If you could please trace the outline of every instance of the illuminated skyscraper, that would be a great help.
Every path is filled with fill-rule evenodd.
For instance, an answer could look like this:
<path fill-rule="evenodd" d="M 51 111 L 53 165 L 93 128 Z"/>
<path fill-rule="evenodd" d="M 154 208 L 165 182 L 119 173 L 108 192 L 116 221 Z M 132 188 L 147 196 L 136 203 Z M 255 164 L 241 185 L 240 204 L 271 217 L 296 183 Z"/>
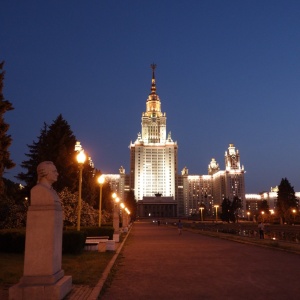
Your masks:
<path fill-rule="evenodd" d="M 134 191 L 136 200 L 141 200 L 145 197 L 154 197 L 157 193 L 164 197 L 172 197 L 175 201 L 176 187 L 177 161 L 177 143 L 172 140 L 171 133 L 166 134 L 166 113 L 161 112 L 161 102 L 156 90 L 155 71 L 156 65 L 152 63 L 152 79 L 151 92 L 148 97 L 146 103 L 146 111 L 142 113 L 141 133 L 139 133 L 135 142 L 130 144 L 130 167 L 131 187 Z"/>
<path fill-rule="evenodd" d="M 138 216 L 143 217 L 162 217 L 189 216 L 195 214 L 199 214 L 199 207 L 203 205 L 206 207 L 206 214 L 215 215 L 214 205 L 220 205 L 225 197 L 232 201 L 234 197 L 240 198 L 245 207 L 245 198 L 244 167 L 241 165 L 239 152 L 231 143 L 225 153 L 225 170 L 220 170 L 219 165 L 213 157 L 210 163 L 208 164 L 208 175 L 189 175 L 186 166 L 179 175 L 178 172 L 177 158 L 178 154 L 178 147 L 177 142 L 173 142 L 170 131 L 167 135 L 166 118 L 166 113 L 161 112 L 161 104 L 160 99 L 156 91 L 155 73 L 156 65 L 152 63 L 152 78 L 151 91 L 146 101 L 146 111 L 142 113 L 141 124 L 141 131 L 137 136 L 136 142 L 130 142 L 130 173 L 125 175 L 125 170 L 122 166 L 118 175 L 107 175 L 107 180 L 110 184 L 111 188 L 120 194 L 122 199 L 126 191 L 130 190 L 134 191 L 135 198 L 138 202 Z M 242 209 L 240 214 L 243 215 Z"/>

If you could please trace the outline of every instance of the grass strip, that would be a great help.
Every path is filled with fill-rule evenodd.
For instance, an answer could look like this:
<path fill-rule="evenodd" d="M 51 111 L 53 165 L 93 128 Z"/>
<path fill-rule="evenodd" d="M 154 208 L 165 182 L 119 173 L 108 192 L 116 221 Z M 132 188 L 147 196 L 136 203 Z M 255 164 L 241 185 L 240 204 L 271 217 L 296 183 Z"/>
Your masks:
<path fill-rule="evenodd" d="M 93 286 L 97 283 L 107 265 L 113 256 L 115 252 L 105 252 L 89 251 L 85 251 L 79 255 L 63 255 L 62 260 L 62 268 L 65 272 L 66 275 L 71 275 L 74 284 L 80 284 L 84 285 Z M 24 258 L 24 254 L 2 253 L 0 255 L 0 285 L 12 285 L 18 283 L 23 274 Z"/>

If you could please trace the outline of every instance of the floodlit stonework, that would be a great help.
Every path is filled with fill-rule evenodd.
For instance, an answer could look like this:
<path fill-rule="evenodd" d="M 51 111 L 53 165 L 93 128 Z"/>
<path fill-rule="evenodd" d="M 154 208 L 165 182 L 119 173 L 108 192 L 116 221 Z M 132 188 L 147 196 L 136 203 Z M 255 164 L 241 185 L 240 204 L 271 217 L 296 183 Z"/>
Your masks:
<path fill-rule="evenodd" d="M 140 217 L 163 217 L 170 216 L 171 211 L 173 217 L 182 216 L 188 216 L 199 213 L 199 206 L 204 204 L 206 208 L 211 215 L 215 214 L 214 205 L 220 205 L 225 197 L 231 200 L 237 195 L 245 205 L 245 183 L 244 176 L 245 172 L 240 160 L 240 154 L 233 144 L 229 144 L 228 148 L 225 152 L 225 170 L 220 170 L 219 166 L 214 157 L 208 165 L 208 175 L 189 175 L 187 166 L 178 175 L 178 146 L 171 136 L 171 132 L 167 133 L 166 113 L 161 111 L 161 102 L 156 90 L 156 84 L 155 73 L 156 65 L 151 64 L 152 74 L 151 91 L 146 101 L 146 111 L 142 113 L 141 124 L 141 131 L 137 136 L 135 141 L 130 143 L 130 167 L 129 174 L 125 174 L 125 170 L 122 166 L 119 174 L 114 175 L 112 174 L 106 175 L 106 181 L 110 183 L 111 188 L 120 195 L 124 195 L 124 191 L 133 190 L 139 206 L 144 205 L 137 209 L 141 213 Z M 161 205 L 164 198 L 173 200 L 173 206 Z M 149 202 L 142 200 L 148 197 L 152 197 L 151 206 Z M 161 197 L 155 197 L 155 194 L 160 194 Z M 244 216 L 244 212 L 241 210 L 241 215 Z"/>
<path fill-rule="evenodd" d="M 56 181 L 58 174 L 54 165 L 50 162 L 43 162 L 38 166 L 42 166 L 39 182 L 31 191 L 31 204 L 28 210 L 27 218 L 26 233 L 25 255 L 24 260 L 24 273 L 18 284 L 12 286 L 9 290 L 9 300 L 41 300 L 52 300 L 63 299 L 72 287 L 72 276 L 64 276 L 64 272 L 61 268 L 62 254 L 63 211 L 60 200 L 56 192 L 52 188 L 52 183 Z"/>

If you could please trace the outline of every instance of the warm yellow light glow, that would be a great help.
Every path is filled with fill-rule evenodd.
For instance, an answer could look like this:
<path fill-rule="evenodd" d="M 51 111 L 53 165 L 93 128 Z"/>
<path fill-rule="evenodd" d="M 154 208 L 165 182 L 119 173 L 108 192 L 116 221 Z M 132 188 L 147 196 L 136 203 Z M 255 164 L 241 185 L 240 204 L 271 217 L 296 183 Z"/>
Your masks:
<path fill-rule="evenodd" d="M 250 212 L 247 212 L 248 217 L 250 214 Z"/>
<path fill-rule="evenodd" d="M 120 200 L 119 197 L 116 197 L 115 200 L 116 203 L 119 203 Z"/>
<path fill-rule="evenodd" d="M 269 210 L 271 214 L 274 214 L 275 213 L 273 209 L 271 209 Z"/>
<path fill-rule="evenodd" d="M 99 176 L 98 178 L 98 182 L 101 186 L 103 184 L 105 180 L 105 176 L 103 174 Z"/>
<path fill-rule="evenodd" d="M 294 209 L 291 210 L 293 211 L 291 212 L 296 213 L 296 210 Z"/>
<path fill-rule="evenodd" d="M 263 211 L 261 212 L 262 216 L 265 212 Z"/>
<path fill-rule="evenodd" d="M 115 193 L 114 194 L 113 192 L 112 197 L 114 200 L 117 196 L 117 194 Z"/>
<path fill-rule="evenodd" d="M 254 199 L 261 200 L 261 196 L 258 194 L 246 194 L 245 197 L 247 199 Z"/>
<path fill-rule="evenodd" d="M 216 210 L 216 223 L 218 218 L 218 213 L 217 213 L 219 206 L 220 205 L 214 205 L 214 206 Z"/>
<path fill-rule="evenodd" d="M 124 209 L 125 207 L 124 203 L 120 203 L 121 208 Z"/>
<path fill-rule="evenodd" d="M 85 155 L 83 150 L 79 152 L 77 156 L 77 160 L 79 164 L 84 164 L 84 163 L 86 159 L 86 155 Z"/>

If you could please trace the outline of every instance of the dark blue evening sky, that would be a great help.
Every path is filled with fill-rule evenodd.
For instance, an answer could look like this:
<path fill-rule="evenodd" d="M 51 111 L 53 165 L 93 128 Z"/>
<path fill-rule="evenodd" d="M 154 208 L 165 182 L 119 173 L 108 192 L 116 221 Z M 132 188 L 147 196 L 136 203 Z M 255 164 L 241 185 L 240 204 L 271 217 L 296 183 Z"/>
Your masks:
<path fill-rule="evenodd" d="M 300 141 L 299 137 L 300 85 L 300 1 L 265 1 L 169 0 L 45 1 L 2 1 L 0 13 L 0 59 L 5 61 L 5 79 L 4 96 L 14 104 L 15 110 L 5 114 L 5 119 L 10 125 L 9 133 L 14 140 L 10 149 L 12 158 L 18 166 L 7 172 L 6 177 L 11 178 L 22 170 L 19 166 L 28 151 L 26 144 L 36 141 L 44 122 L 50 124 L 61 113 L 84 148 L 91 156 L 96 168 L 105 173 L 117 173 L 121 164 L 129 172 L 129 143 L 135 140 L 141 128 L 141 117 L 151 86 L 151 62 L 157 63 L 156 77 L 157 91 L 162 103 L 162 111 L 167 113 L 167 131 L 172 131 L 172 138 L 179 144 L 179 173 L 185 165 L 191 174 L 207 174 L 207 167 L 213 156 L 224 170 L 224 154 L 230 142 L 240 151 L 242 163 L 246 171 L 246 193 L 255 193 L 266 191 L 280 183 L 281 178 L 287 177 L 296 190 L 300 192 Z"/>

